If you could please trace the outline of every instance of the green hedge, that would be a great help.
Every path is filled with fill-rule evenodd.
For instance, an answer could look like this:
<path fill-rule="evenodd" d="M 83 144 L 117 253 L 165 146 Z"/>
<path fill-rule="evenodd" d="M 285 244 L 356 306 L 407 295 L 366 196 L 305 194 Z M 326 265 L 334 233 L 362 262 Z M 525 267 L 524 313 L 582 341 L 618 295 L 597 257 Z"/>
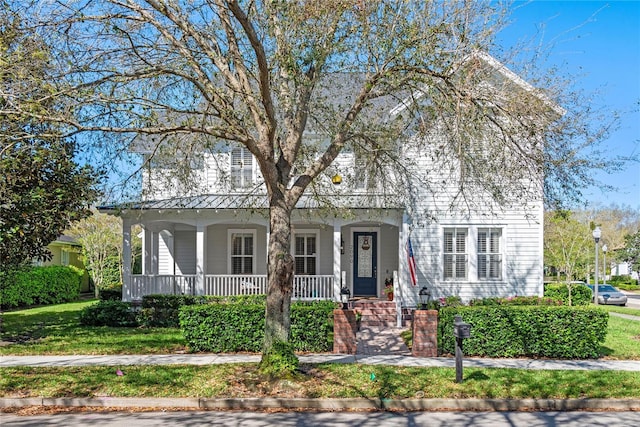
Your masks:
<path fill-rule="evenodd" d="M 127 302 L 112 300 L 104 300 L 84 308 L 80 314 L 80 323 L 87 326 L 132 327 L 138 326 L 136 314 L 131 303 Z"/>
<path fill-rule="evenodd" d="M 47 266 L 45 267 L 28 267 L 11 272 L 5 272 L 0 279 L 0 305 L 4 308 L 13 308 L 25 306 L 57 304 L 76 300 L 79 296 L 81 283 L 84 271 L 72 266 Z"/>
<path fill-rule="evenodd" d="M 627 290 L 639 290 L 640 286 L 638 286 L 638 280 L 632 278 L 628 275 L 619 275 L 615 276 L 612 276 L 608 282 L 614 286 L 620 289 Z"/>
<path fill-rule="evenodd" d="M 442 308 L 439 313 L 438 334 L 438 346 L 440 354 L 453 354 L 455 350 L 455 338 L 453 334 L 454 315 L 459 314 L 465 322 L 472 325 L 471 338 L 464 339 L 464 355 L 487 357 L 539 357 L 569 359 L 596 358 L 600 356 L 600 344 L 604 342 L 607 331 L 608 313 L 601 309 L 588 307 L 544 306 L 497 306 Z"/>
<path fill-rule="evenodd" d="M 586 285 L 578 284 L 573 284 L 569 287 L 567 283 L 553 283 L 544 285 L 544 297 L 555 299 L 562 301 L 564 305 L 569 305 L 569 296 L 571 292 L 571 305 L 576 306 L 584 306 L 589 304 L 592 298 L 591 291 Z"/>
<path fill-rule="evenodd" d="M 138 316 L 139 321 L 142 326 L 149 327 L 179 327 L 179 311 L 180 307 L 187 305 L 218 304 L 228 303 L 251 304 L 260 304 L 265 305 L 267 296 L 263 295 L 216 296 L 167 295 L 159 294 L 142 296 L 142 308 Z"/>
<path fill-rule="evenodd" d="M 216 353 L 237 352 L 262 352 L 265 325 L 264 323 L 265 305 L 248 302 L 230 302 L 226 303 L 184 306 L 180 308 L 180 326 L 191 352 L 212 352 Z M 294 302 L 291 307 L 291 329 L 290 342 L 295 351 L 323 352 L 330 351 L 332 344 L 332 313 L 337 304 L 330 302 L 318 302 L 306 303 Z"/>
<path fill-rule="evenodd" d="M 147 295 L 142 297 L 142 307 L 138 316 L 139 322 L 142 326 L 149 327 L 179 327 L 179 308 L 186 305 L 204 304 L 211 299 L 203 296 L 179 295 Z"/>
<path fill-rule="evenodd" d="M 105 301 L 122 301 L 122 286 L 114 286 L 111 287 L 99 289 L 99 299 Z"/>
<path fill-rule="evenodd" d="M 514 297 L 499 297 L 476 299 L 470 301 L 468 306 L 494 306 L 498 305 L 509 306 L 556 306 L 563 305 L 563 301 L 559 299 L 546 297 L 542 298 L 535 296 L 516 296 Z"/>

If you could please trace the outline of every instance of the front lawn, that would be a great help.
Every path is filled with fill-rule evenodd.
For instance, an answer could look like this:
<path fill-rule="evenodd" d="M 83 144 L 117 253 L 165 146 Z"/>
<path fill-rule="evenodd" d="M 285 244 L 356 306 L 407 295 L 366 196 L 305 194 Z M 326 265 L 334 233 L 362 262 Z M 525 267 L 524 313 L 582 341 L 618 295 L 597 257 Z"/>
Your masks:
<path fill-rule="evenodd" d="M 80 313 L 83 308 L 95 303 L 97 301 L 85 301 L 7 312 L 3 314 L 3 327 L 0 339 L 6 343 L 0 347 L 0 355 L 31 355 L 94 354 L 98 355 L 117 354 L 166 354 L 186 350 L 185 341 L 179 329 L 175 328 L 123 328 L 82 326 L 79 322 Z"/>
<path fill-rule="evenodd" d="M 0 346 L 0 355 L 35 355 L 92 354 L 96 355 L 121 354 L 167 354 L 186 351 L 186 342 L 178 328 L 122 328 L 81 326 L 78 319 L 82 309 L 96 301 L 84 301 L 3 313 L 3 328 L 0 339 L 14 344 Z M 633 359 L 640 360 L 640 322 L 616 317 L 610 316 L 606 340 L 601 349 L 601 355 L 611 359 Z M 606 310 L 640 315 L 640 310 L 607 306 L 600 306 Z"/>
<path fill-rule="evenodd" d="M 505 369 L 469 368 L 464 369 L 464 383 L 455 383 L 455 368 L 417 368 L 347 364 L 302 365 L 299 374 L 285 380 L 276 381 L 261 377 L 258 373 L 256 364 L 226 364 L 205 366 L 131 366 L 109 367 L 25 367 L 0 369 L 0 395 L 6 397 L 188 397 L 215 398 L 275 397 L 284 398 L 387 398 L 391 399 L 422 398 L 640 398 L 640 372 L 600 371 L 548 371 Z"/>

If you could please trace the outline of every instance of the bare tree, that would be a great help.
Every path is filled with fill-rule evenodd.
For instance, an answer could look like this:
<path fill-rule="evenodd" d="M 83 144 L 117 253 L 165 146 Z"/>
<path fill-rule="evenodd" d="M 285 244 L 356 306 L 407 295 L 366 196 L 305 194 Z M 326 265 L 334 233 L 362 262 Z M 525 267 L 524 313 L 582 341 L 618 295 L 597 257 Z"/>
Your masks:
<path fill-rule="evenodd" d="M 428 153 L 437 169 L 448 172 L 447 180 L 424 173 L 421 184 L 436 193 L 444 186 L 454 190 L 455 201 L 468 209 L 487 200 L 498 206 L 538 201 L 544 172 L 549 202 L 575 194 L 582 180 L 589 180 L 588 165 L 574 145 L 592 146 L 598 138 L 584 129 L 577 102 L 569 110 L 556 86 L 534 89 L 488 55 L 507 10 L 495 2 L 466 1 L 324 0 L 273 1 L 237 0 L 81 0 L 72 2 L 43 2 L 30 11 L 35 31 L 45 32 L 58 49 L 55 59 L 61 74 L 52 83 L 51 96 L 63 99 L 69 110 L 55 116 L 30 112 L 33 118 L 62 123 L 72 132 L 92 132 L 96 145 L 114 152 L 124 151 L 132 135 L 153 135 L 158 145 L 180 142 L 182 148 L 205 149 L 221 141 L 242 144 L 254 155 L 264 179 L 269 209 L 268 287 L 263 365 L 268 365 L 272 354 L 287 351 L 294 262 L 290 253 L 291 213 L 303 194 L 322 196 L 318 187 L 340 152 L 349 149 L 366 157 L 365 166 L 387 182 L 403 182 L 421 166 L 412 163 L 416 152 Z M 21 109 L 20 99 L 11 105 Z M 392 111 L 381 119 L 380 111 Z M 402 197 L 412 197 L 410 188 Z"/>

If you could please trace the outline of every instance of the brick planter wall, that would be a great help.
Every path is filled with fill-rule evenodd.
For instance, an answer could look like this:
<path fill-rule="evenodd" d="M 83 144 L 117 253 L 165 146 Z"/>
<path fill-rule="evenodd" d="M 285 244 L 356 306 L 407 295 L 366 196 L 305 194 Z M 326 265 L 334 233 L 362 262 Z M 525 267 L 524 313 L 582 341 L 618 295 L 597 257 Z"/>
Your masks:
<path fill-rule="evenodd" d="M 412 330 L 413 334 L 412 355 L 416 357 L 437 357 L 438 353 L 437 348 L 437 336 L 438 314 L 438 310 L 415 310 L 413 314 L 413 319 Z"/>
<path fill-rule="evenodd" d="M 357 345 L 356 336 L 357 329 L 356 322 L 356 314 L 354 310 L 349 310 L 335 309 L 333 313 L 334 317 L 334 326 L 333 349 L 333 353 L 348 354 L 356 354 Z"/>

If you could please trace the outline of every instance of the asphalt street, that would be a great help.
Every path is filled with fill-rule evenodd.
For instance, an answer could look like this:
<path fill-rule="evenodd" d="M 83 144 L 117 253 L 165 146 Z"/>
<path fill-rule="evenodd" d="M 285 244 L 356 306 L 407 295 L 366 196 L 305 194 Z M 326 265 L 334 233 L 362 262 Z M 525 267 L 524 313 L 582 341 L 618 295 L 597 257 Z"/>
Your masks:
<path fill-rule="evenodd" d="M 638 294 L 626 293 L 628 299 L 627 303 L 627 307 L 633 308 L 640 309 L 640 295 Z"/>
<path fill-rule="evenodd" d="M 81 413 L 32 416 L 18 416 L 7 414 L 0 414 L 0 424 L 4 427 L 46 427 L 61 426 L 122 427 L 205 426 L 239 426 L 248 427 L 271 426 L 303 426 L 362 427 L 371 426 L 380 427 L 423 426 L 438 427 L 451 426 L 498 427 L 502 426 L 517 427 L 559 426 L 568 427 L 600 426 L 613 427 L 627 427 L 640 425 L 640 412 L 446 412 L 278 412 L 274 413 L 260 412 L 229 412 L 153 412 L 131 413 L 118 412 L 102 413 Z"/>

